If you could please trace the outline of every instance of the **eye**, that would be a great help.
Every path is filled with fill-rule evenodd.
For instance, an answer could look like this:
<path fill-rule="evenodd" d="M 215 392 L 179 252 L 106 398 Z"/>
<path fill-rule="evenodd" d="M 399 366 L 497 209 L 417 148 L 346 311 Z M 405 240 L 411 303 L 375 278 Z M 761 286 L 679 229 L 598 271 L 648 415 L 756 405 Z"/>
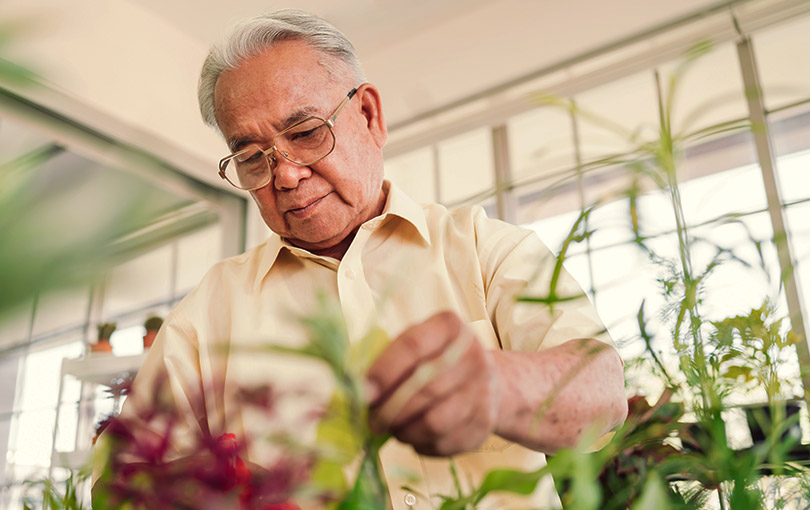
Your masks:
<path fill-rule="evenodd" d="M 247 157 L 242 160 L 243 163 L 249 164 L 254 163 L 260 160 L 263 156 L 263 154 L 259 151 L 257 151 L 252 153 Z"/>
<path fill-rule="evenodd" d="M 316 127 L 302 131 L 297 132 L 290 135 L 290 139 L 293 141 L 305 141 L 308 139 L 315 137 L 322 126 Z"/>
<path fill-rule="evenodd" d="M 257 146 L 251 146 L 242 152 L 234 158 L 237 164 L 251 164 L 261 160 L 264 155 L 261 149 Z"/>

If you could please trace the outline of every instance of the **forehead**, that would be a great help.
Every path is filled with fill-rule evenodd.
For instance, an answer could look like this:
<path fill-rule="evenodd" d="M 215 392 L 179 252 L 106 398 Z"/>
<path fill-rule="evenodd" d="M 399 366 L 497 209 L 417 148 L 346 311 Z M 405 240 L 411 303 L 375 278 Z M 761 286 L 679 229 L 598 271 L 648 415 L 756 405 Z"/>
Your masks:
<path fill-rule="evenodd" d="M 214 97 L 215 114 L 221 130 L 228 140 L 233 135 L 244 136 L 246 130 L 266 129 L 281 130 L 289 119 L 301 114 L 329 114 L 323 109 L 328 108 L 328 99 L 336 86 L 335 80 L 323 62 L 325 57 L 306 43 L 299 41 L 284 41 L 247 60 L 237 68 L 223 72 L 216 83 Z"/>

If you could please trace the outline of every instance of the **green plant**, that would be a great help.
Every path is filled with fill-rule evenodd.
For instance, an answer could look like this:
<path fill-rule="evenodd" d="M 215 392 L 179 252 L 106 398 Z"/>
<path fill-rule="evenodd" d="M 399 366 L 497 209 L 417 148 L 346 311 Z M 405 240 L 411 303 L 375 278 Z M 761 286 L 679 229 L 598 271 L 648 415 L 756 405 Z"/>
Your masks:
<path fill-rule="evenodd" d="M 82 493 L 83 484 L 89 479 L 90 473 L 89 469 L 75 471 L 69 471 L 67 478 L 62 482 L 56 482 L 49 480 L 26 482 L 27 487 L 37 492 L 37 497 L 27 496 L 23 498 L 23 510 L 82 510 L 86 508 Z"/>
<path fill-rule="evenodd" d="M 651 328 L 649 307 L 642 303 L 637 316 L 644 356 L 627 362 L 628 370 L 642 368 L 646 375 L 656 377 L 664 391 L 652 407 L 641 395 L 629 398 L 630 416 L 604 449 L 590 454 L 583 447 L 555 453 L 544 468 L 533 473 L 493 472 L 471 493 L 443 497 L 442 510 L 486 508 L 485 497 L 494 490 L 526 494 L 533 491 L 542 476 L 552 474 L 565 509 L 675 509 L 728 508 L 748 510 L 808 503 L 806 492 L 786 489 L 807 483 L 808 470 L 790 456 L 799 438 L 782 434 L 799 419 L 776 411 L 767 431 L 768 439 L 749 448 L 731 448 L 724 419 L 739 398 L 762 393 L 775 410 L 774 404 L 795 394 L 798 378 L 786 376 L 782 369 L 786 359 L 795 355 L 794 346 L 798 339 L 784 319 L 777 316 L 771 296 L 763 296 L 763 305 L 746 313 L 709 321 L 701 310 L 713 298 L 707 284 L 722 264 L 749 264 L 732 251 L 695 236 L 688 225 L 681 198 L 678 168 L 686 146 L 699 140 L 758 128 L 745 119 L 679 133 L 672 131 L 672 116 L 679 80 L 693 62 L 711 49 L 710 43 L 697 44 L 666 82 L 659 81 L 659 123 L 656 137 L 644 139 L 645 128 L 627 132 L 609 120 L 584 111 L 567 99 L 541 94 L 536 97 L 542 104 L 567 110 L 573 116 L 624 136 L 633 148 L 582 163 L 564 173 L 570 181 L 607 168 L 625 168 L 631 181 L 624 194 L 628 204 L 627 223 L 633 244 L 659 268 L 658 282 L 663 305 L 657 314 L 665 327 Z M 676 257 L 658 254 L 654 240 L 645 233 L 641 197 L 650 186 L 666 195 L 675 221 Z M 588 242 L 594 233 L 589 224 L 608 197 L 583 208 L 559 250 L 559 264 L 575 244 Z M 714 257 L 697 265 L 694 248 L 698 242 L 715 247 Z M 562 299 L 552 284 L 546 296 L 523 299 L 551 306 Z M 763 268 L 762 241 L 750 237 Z M 738 221 L 732 214 L 709 224 L 720 225 Z M 805 462 L 810 461 L 810 452 L 804 452 Z"/>
<path fill-rule="evenodd" d="M 685 219 L 677 171 L 684 147 L 693 141 L 733 131 L 754 129 L 748 122 L 732 122 L 681 134 L 673 132 L 671 121 L 678 80 L 690 63 L 710 49 L 708 45 L 700 45 L 691 52 L 665 85 L 659 83 L 660 122 L 658 136 L 653 140 L 641 143 L 631 152 L 601 159 L 591 164 L 595 167 L 620 164 L 632 170 L 634 184 L 627 192 L 634 243 L 663 269 L 659 281 L 665 304 L 662 315 L 670 326 L 671 352 L 677 361 L 675 370 L 663 360 L 663 353 L 654 348 L 643 305 L 639 312 L 640 336 L 653 369 L 662 379 L 666 393 L 679 401 L 680 410 L 664 424 L 655 420 L 664 406 L 657 405 L 638 416 L 633 415 L 608 448 L 618 454 L 605 465 L 601 476 L 606 482 L 601 504 L 611 508 L 646 507 L 640 503 L 647 497 L 657 501 L 656 508 L 702 508 L 708 493 L 714 491 L 720 508 L 749 509 L 763 508 L 764 501 L 754 485 L 764 476 L 773 473 L 804 476 L 803 468 L 788 464 L 786 454 L 796 441 L 781 439 L 776 435 L 768 442 L 740 450 L 732 449 L 726 436 L 724 414 L 734 406 L 733 397 L 758 389 L 764 390 L 769 401 L 784 394 L 789 385 L 779 373 L 779 368 L 797 339 L 766 299 L 765 304 L 747 314 L 714 321 L 707 320 L 700 308 L 712 297 L 705 287 L 719 264 L 739 262 L 728 250 L 718 249 L 714 257 L 700 267 L 694 263 L 694 238 Z M 668 195 L 676 225 L 677 259 L 658 255 L 640 229 L 639 184 L 641 177 L 656 184 Z M 787 424 L 775 424 L 771 432 L 776 433 Z M 573 113 L 579 113 L 574 105 L 567 104 Z M 555 473 L 563 479 L 571 474 Z M 778 478 L 770 483 L 783 483 Z"/>
<path fill-rule="evenodd" d="M 97 339 L 100 341 L 103 340 L 109 340 L 116 329 L 118 325 L 114 322 L 107 322 L 99 324 L 97 327 L 98 333 Z"/>

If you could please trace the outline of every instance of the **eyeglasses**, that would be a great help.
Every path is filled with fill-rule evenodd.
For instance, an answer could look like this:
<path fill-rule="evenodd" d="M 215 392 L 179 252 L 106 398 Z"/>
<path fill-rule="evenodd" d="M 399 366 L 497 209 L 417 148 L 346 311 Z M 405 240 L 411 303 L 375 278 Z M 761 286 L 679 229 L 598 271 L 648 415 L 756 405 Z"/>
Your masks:
<path fill-rule="evenodd" d="M 333 128 L 338 114 L 351 100 L 358 89 L 353 88 L 342 101 L 328 119 L 311 116 L 288 127 L 275 135 L 270 148 L 264 150 L 255 144 L 219 160 L 219 175 L 233 186 L 239 189 L 250 191 L 266 186 L 271 180 L 273 171 L 278 163 L 278 155 L 297 165 L 309 166 L 327 157 L 335 148 L 336 140 Z"/>

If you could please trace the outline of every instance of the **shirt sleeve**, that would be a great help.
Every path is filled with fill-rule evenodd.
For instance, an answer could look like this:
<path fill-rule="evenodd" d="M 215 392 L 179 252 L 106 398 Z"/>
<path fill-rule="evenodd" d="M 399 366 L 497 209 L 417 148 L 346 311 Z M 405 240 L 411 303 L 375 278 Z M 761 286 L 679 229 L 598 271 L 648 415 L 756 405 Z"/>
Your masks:
<path fill-rule="evenodd" d="M 587 295 L 549 249 L 544 245 L 533 231 L 488 218 L 481 208 L 473 212 L 488 314 L 504 350 L 534 351 L 547 349 L 577 338 L 592 338 L 614 345 Z"/>

